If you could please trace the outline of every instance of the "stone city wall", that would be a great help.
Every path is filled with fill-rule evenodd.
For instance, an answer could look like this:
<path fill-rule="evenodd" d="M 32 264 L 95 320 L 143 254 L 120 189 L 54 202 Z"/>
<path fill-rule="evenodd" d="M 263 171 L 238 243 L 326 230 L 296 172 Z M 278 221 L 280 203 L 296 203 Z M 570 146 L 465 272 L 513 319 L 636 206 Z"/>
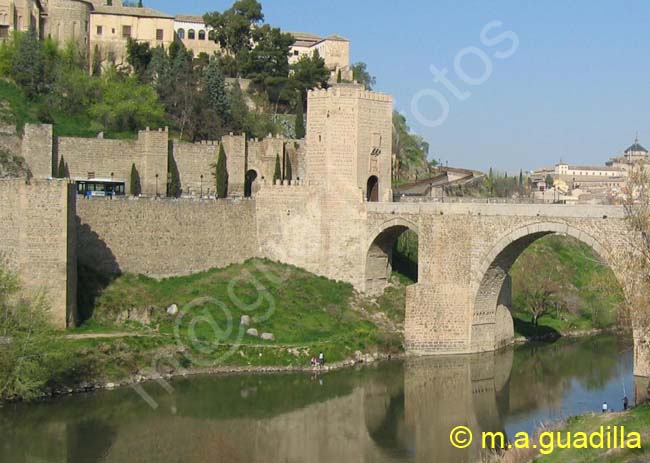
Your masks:
<path fill-rule="evenodd" d="M 157 277 L 189 274 L 244 261 L 258 255 L 258 244 L 256 234 L 255 203 L 249 200 L 227 201 L 158 200 L 148 199 L 114 199 L 95 198 L 77 201 L 79 264 L 107 273 L 125 272 L 142 274 Z"/>
<path fill-rule="evenodd" d="M 256 171 L 258 181 L 273 178 L 276 156 L 280 156 L 281 162 L 291 161 L 293 179 L 305 178 L 305 146 L 303 140 L 289 140 L 278 136 L 247 140 L 246 135 L 224 135 L 220 141 L 206 141 L 190 143 L 170 139 L 167 129 L 139 131 L 136 140 L 121 140 L 100 138 L 53 137 L 52 125 L 26 124 L 23 139 L 11 134 L 0 136 L 0 147 L 3 143 L 13 147 L 12 151 L 23 155 L 35 178 L 50 178 L 57 172 L 60 159 L 64 159 L 70 178 L 78 180 L 92 178 L 111 179 L 125 183 L 126 194 L 130 193 L 131 171 L 133 164 L 139 175 L 143 196 L 165 195 L 169 161 L 174 162 L 178 172 L 183 196 L 214 195 L 215 189 L 214 168 L 221 143 L 226 154 L 229 183 L 228 193 L 230 197 L 244 197 L 246 172 L 250 170 Z"/>
<path fill-rule="evenodd" d="M 320 198 L 315 190 L 297 181 L 290 185 L 272 185 L 266 181 L 261 184 L 261 188 L 255 199 L 257 219 L 257 234 L 261 251 L 263 257 L 300 267 L 312 272 L 323 275 L 321 236 L 321 215 Z"/>
<path fill-rule="evenodd" d="M 31 297 L 43 293 L 51 309 L 53 321 L 57 327 L 64 328 L 75 324 L 76 304 L 76 230 L 74 218 L 74 209 L 75 199 L 74 186 L 65 180 L 33 180 L 28 184 L 22 179 L 0 180 L 0 229 L 0 254 L 10 270 L 17 273 L 22 285 Z"/>

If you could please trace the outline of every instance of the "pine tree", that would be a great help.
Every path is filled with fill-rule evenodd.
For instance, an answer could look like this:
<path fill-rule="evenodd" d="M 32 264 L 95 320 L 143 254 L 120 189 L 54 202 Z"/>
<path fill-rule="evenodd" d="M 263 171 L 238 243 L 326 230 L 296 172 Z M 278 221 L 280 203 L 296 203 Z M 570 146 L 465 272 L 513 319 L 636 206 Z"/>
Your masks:
<path fill-rule="evenodd" d="M 230 116 L 230 103 L 226 89 L 225 80 L 220 68 L 217 57 L 212 57 L 203 72 L 204 86 L 209 106 L 224 121 L 228 120 Z"/>
<path fill-rule="evenodd" d="M 297 139 L 301 139 L 305 138 L 306 134 L 303 103 L 302 95 L 299 91 L 298 96 L 298 100 L 296 110 L 295 131 L 295 135 Z"/>
<path fill-rule="evenodd" d="M 278 181 L 282 179 L 281 164 L 279 154 L 276 154 L 275 168 L 274 171 L 273 180 L 274 184 Z"/>
<path fill-rule="evenodd" d="M 226 198 L 228 193 L 228 182 L 227 161 L 226 154 L 224 149 L 223 144 L 221 144 L 219 150 L 217 162 L 216 164 L 212 164 L 215 170 L 214 174 L 216 183 L 216 193 L 218 198 Z"/>
<path fill-rule="evenodd" d="M 95 76 L 100 76 L 102 71 L 102 64 L 101 53 L 100 53 L 98 45 L 95 45 L 92 62 L 92 75 Z"/>
<path fill-rule="evenodd" d="M 134 163 L 132 165 L 130 177 L 130 194 L 133 196 L 139 196 L 141 193 L 141 188 L 140 177 L 138 172 Z"/>
<path fill-rule="evenodd" d="M 66 178 L 66 166 L 63 155 L 62 157 L 61 155 L 58 166 L 56 178 Z"/>
<path fill-rule="evenodd" d="M 290 158 L 287 156 L 286 160 L 285 173 L 285 180 L 287 180 L 290 184 L 293 179 L 292 178 L 292 166 Z"/>
<path fill-rule="evenodd" d="M 29 98 L 35 97 L 44 90 L 45 80 L 45 66 L 40 44 L 35 27 L 31 26 L 28 32 L 20 37 L 17 48 L 11 63 L 11 73 L 14 80 L 24 91 Z"/>

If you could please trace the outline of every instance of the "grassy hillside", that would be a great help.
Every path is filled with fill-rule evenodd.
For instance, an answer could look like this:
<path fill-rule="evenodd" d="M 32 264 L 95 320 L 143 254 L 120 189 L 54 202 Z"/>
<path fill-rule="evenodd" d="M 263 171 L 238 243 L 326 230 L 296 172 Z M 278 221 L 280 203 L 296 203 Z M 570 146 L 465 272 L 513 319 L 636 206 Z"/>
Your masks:
<path fill-rule="evenodd" d="M 650 451 L 647 447 L 646 443 L 650 437 L 650 405 L 643 405 L 624 413 L 594 414 L 586 415 L 570 419 L 567 425 L 559 430 L 562 436 L 562 441 L 566 442 L 567 432 L 575 433 L 580 432 L 590 433 L 599 431 L 601 426 L 605 428 L 617 426 L 624 426 L 627 437 L 633 432 L 640 433 L 642 449 L 571 449 L 557 449 L 552 453 L 535 460 L 541 463 L 558 463 L 562 462 L 583 463 L 599 462 L 608 463 L 630 463 L 650 461 Z M 627 444 L 631 442 L 626 439 Z"/>
<path fill-rule="evenodd" d="M 356 350 L 366 350 L 372 346 L 399 349 L 401 342 L 399 336 L 382 333 L 378 327 L 351 308 L 354 292 L 351 285 L 319 277 L 297 268 L 262 260 L 252 260 L 242 264 L 181 277 L 168 278 L 160 281 L 141 276 L 126 274 L 113 281 L 97 299 L 93 319 L 94 326 L 110 324 L 123 312 L 135 308 L 153 308 L 150 325 L 158 335 L 173 338 L 177 329 L 181 339 L 195 338 L 198 346 L 204 347 L 215 342 L 227 346 L 241 342 L 243 347 L 256 345 L 269 346 L 273 345 L 296 346 L 309 350 L 312 355 L 322 350 L 330 360 L 340 360 L 352 356 Z M 251 316 L 251 329 L 274 334 L 275 342 L 262 341 L 257 337 L 241 334 L 239 322 L 243 315 Z M 183 317 L 167 315 L 166 308 L 175 303 Z M 228 361 L 241 361 L 239 357 Z M 295 360 L 305 363 L 305 358 Z"/>
<path fill-rule="evenodd" d="M 402 348 L 402 336 L 390 321 L 392 313 L 385 317 L 377 312 L 394 310 L 391 299 L 387 299 L 380 305 L 357 296 L 351 285 L 316 276 L 300 269 L 263 260 L 251 260 L 242 264 L 181 277 L 158 280 L 127 274 L 103 283 L 108 285 L 98 294 L 92 317 L 80 327 L 63 333 L 49 330 L 43 326 L 37 326 L 39 344 L 29 342 L 35 331 L 31 319 L 21 319 L 24 309 L 7 307 L 21 323 L 8 323 L 12 318 L 0 320 L 0 335 L 13 338 L 6 355 L 0 357 L 0 377 L 11 379 L 0 383 L 0 399 L 14 397 L 37 397 L 42 391 L 72 387 L 81 383 L 114 381 L 144 372 L 158 371 L 161 364 L 165 373 L 180 368 L 214 368 L 226 366 L 308 366 L 311 357 L 323 352 L 328 363 L 353 358 L 357 350 L 366 353 L 399 353 Z M 255 328 L 259 333 L 273 333 L 273 341 L 245 333 L 248 328 Z M 251 317 L 250 326 L 239 326 L 243 314 Z M 177 305 L 179 312 L 171 315 L 166 309 L 173 304 Z M 27 365 L 21 360 L 26 355 L 35 360 Z M 6 301 L 0 293 L 0 305 Z"/>
<path fill-rule="evenodd" d="M 15 124 L 20 133 L 26 123 L 51 123 L 54 127 L 54 134 L 58 136 L 94 137 L 104 129 L 102 125 L 82 115 L 73 116 L 50 106 L 47 101 L 47 97 L 40 97 L 30 101 L 20 88 L 6 79 L 0 79 L 0 103 L 3 109 L 0 113 L 0 122 Z M 105 132 L 106 138 L 134 138 L 136 133 L 128 132 Z"/>

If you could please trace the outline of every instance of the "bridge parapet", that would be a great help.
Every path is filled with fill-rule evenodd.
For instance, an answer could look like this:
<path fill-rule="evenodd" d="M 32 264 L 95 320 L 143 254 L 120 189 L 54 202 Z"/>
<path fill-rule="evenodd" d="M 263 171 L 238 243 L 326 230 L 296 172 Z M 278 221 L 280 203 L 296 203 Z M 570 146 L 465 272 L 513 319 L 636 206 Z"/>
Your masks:
<path fill-rule="evenodd" d="M 625 217 L 624 207 L 607 205 L 572 205 L 550 204 L 538 204 L 452 203 L 405 203 L 385 202 L 379 203 L 367 202 L 366 206 L 368 213 L 391 214 L 422 214 L 445 215 L 471 215 L 504 216 L 537 217 L 536 216 L 566 218 L 608 218 L 621 219 Z"/>

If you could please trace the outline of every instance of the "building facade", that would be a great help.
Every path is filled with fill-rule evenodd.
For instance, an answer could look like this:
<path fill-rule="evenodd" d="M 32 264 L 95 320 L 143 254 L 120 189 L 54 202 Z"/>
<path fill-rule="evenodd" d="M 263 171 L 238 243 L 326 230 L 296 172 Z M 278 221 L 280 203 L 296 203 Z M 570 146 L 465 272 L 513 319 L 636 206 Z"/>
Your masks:
<path fill-rule="evenodd" d="M 91 12 L 90 17 L 90 46 L 93 53 L 99 52 L 102 60 L 117 64 L 126 64 L 126 44 L 129 38 L 140 42 L 147 42 L 152 48 L 162 46 L 166 48 L 175 40 L 174 25 L 173 17 L 149 8 L 124 7 L 120 6 L 95 6 Z"/>
<path fill-rule="evenodd" d="M 0 0 L 0 39 L 7 39 L 13 31 L 26 31 L 33 26 L 37 31 L 41 31 L 41 18 L 44 10 L 40 0 Z"/>

